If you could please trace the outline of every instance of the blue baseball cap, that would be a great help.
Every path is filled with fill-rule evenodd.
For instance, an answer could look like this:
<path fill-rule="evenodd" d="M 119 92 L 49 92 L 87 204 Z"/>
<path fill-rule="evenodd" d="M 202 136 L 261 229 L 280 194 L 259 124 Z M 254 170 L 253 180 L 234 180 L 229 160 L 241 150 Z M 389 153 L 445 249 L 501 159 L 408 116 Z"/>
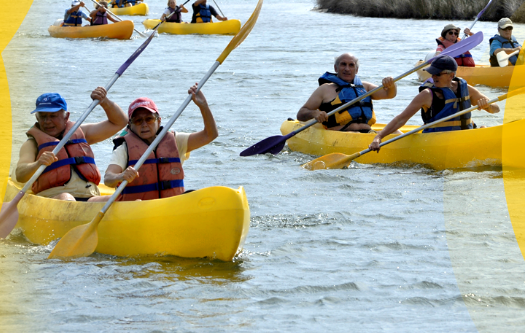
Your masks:
<path fill-rule="evenodd" d="M 57 93 L 45 93 L 38 97 L 36 101 L 36 109 L 30 113 L 32 114 L 38 112 L 56 112 L 62 110 L 67 111 L 67 104 L 64 98 L 63 98 Z"/>
<path fill-rule="evenodd" d="M 431 66 L 423 70 L 433 75 L 439 74 L 440 73 L 445 70 L 449 70 L 455 72 L 457 71 L 457 64 L 455 60 L 451 57 L 447 55 L 444 55 L 437 58 L 433 61 L 432 60 Z"/>

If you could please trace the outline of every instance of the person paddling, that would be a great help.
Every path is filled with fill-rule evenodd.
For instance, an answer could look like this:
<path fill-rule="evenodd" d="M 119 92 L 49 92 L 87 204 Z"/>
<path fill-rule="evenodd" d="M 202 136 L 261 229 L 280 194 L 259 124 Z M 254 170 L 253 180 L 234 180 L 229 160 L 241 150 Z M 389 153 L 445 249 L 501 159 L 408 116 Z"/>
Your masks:
<path fill-rule="evenodd" d="M 197 0 L 192 4 L 193 14 L 191 23 L 208 23 L 212 22 L 212 16 L 216 17 L 219 21 L 225 21 L 229 19 L 218 14 L 214 7 L 207 4 L 207 0 Z"/>
<path fill-rule="evenodd" d="M 412 116 L 420 110 L 423 121 L 425 124 L 433 122 L 471 107 L 471 101 L 480 109 L 483 109 L 490 113 L 496 113 L 500 111 L 499 106 L 495 104 L 488 104 L 489 99 L 475 88 L 467 84 L 465 80 L 455 76 L 458 67 L 455 59 L 447 55 L 436 58 L 426 70 L 432 75 L 433 84 L 427 84 L 420 87 L 420 92 L 412 101 L 403 112 L 397 116 L 385 126 L 383 130 L 378 133 L 369 146 L 369 150 L 379 151 L 381 140 L 386 136 L 401 128 Z M 468 113 L 437 124 L 424 130 L 423 133 L 427 133 L 460 130 L 472 129 L 476 127 L 471 118 L 471 114 Z"/>
<path fill-rule="evenodd" d="M 162 22 L 166 18 L 166 22 L 178 23 L 182 23 L 182 18 L 181 13 L 186 13 L 189 11 L 183 6 L 185 5 L 178 6 L 176 5 L 176 1 L 174 0 L 169 0 L 168 2 L 168 6 L 163 13 L 160 19 Z M 167 18 L 171 13 L 175 13 L 168 18 Z"/>
<path fill-rule="evenodd" d="M 490 63 L 492 67 L 499 67 L 499 63 L 497 58 L 497 54 L 501 52 L 505 53 L 510 54 L 516 51 L 521 51 L 521 46 L 518 42 L 516 38 L 512 35 L 513 27 L 513 22 L 508 18 L 502 18 L 498 23 L 498 34 L 494 35 L 489 41 L 490 45 Z M 516 62 L 518 58 L 518 55 L 515 55 L 511 57 L 510 56 L 509 61 L 512 66 L 516 65 Z"/>
<path fill-rule="evenodd" d="M 355 131 L 367 133 L 371 130 L 371 126 L 376 122 L 376 118 L 372 103 L 372 99 L 376 100 L 383 99 L 390 99 L 395 97 L 397 93 L 397 88 L 392 77 L 384 78 L 382 82 L 384 88 L 380 90 L 358 103 L 351 106 L 346 110 L 341 111 L 328 117 L 327 113 L 348 102 L 376 88 L 376 85 L 362 81 L 357 75 L 359 68 L 359 62 L 356 56 L 349 53 L 344 53 L 335 59 L 334 67 L 335 73 L 326 73 L 318 79 L 320 87 L 315 90 L 308 100 L 297 113 L 297 119 L 301 121 L 307 121 L 314 118 L 325 126 L 326 129 L 340 131 Z"/>
<path fill-rule="evenodd" d="M 447 48 L 462 40 L 459 36 L 461 29 L 453 24 L 447 24 L 443 29 L 441 33 L 441 37 L 437 38 L 436 41 L 438 45 L 436 51 L 436 56 L 442 52 Z M 471 54 L 468 50 L 467 52 L 455 57 L 458 66 L 475 67 L 475 63 Z M 474 34 L 467 27 L 464 32 L 467 36 L 471 36 Z"/>
<path fill-rule="evenodd" d="M 213 116 L 202 91 L 197 92 L 197 83 L 188 90 L 194 102 L 199 107 L 204 123 L 204 129 L 192 134 L 168 131 L 158 145 L 138 171 L 132 168 L 154 140 L 161 129 L 161 118 L 157 107 L 151 99 L 144 97 L 138 98 L 131 103 L 128 109 L 129 122 L 126 131 L 114 140 L 115 145 L 112 156 L 104 177 L 104 182 L 107 186 L 116 187 L 124 180 L 129 182 L 117 200 L 121 201 L 148 200 L 173 196 L 184 193 L 184 172 L 182 166 L 185 160 L 189 158 L 190 152 L 208 144 L 218 137 L 218 131 Z"/>
<path fill-rule="evenodd" d="M 65 12 L 63 26 L 82 26 L 82 19 L 91 22 L 91 18 L 80 9 L 80 7 L 85 7 L 85 3 L 77 0 L 73 0 L 71 4 L 71 8 L 66 10 Z"/>
<path fill-rule="evenodd" d="M 96 5 L 95 10 L 94 10 L 90 13 L 91 19 L 91 25 L 103 25 L 108 24 L 108 19 L 115 23 L 119 21 L 115 19 L 110 15 L 108 16 L 107 12 L 108 4 L 106 1 L 101 1 Z"/>
<path fill-rule="evenodd" d="M 91 98 L 99 101 L 106 114 L 107 119 L 98 123 L 83 124 L 78 128 L 65 146 L 56 155 L 51 152 L 62 138 L 75 124 L 68 119 L 70 114 L 65 99 L 57 93 L 46 93 L 38 97 L 36 101 L 36 109 L 30 113 L 36 113 L 36 122 L 27 133 L 28 139 L 21 147 L 15 173 L 18 182 L 27 182 L 42 164 L 48 166 L 32 186 L 32 190 L 36 195 L 55 199 L 75 201 L 96 201 L 100 193 L 97 186 L 101 180 L 101 175 L 95 163 L 93 152 L 90 145 L 110 138 L 126 125 L 127 117 L 120 107 L 108 98 L 106 91 L 103 87 L 98 87 L 91 94 Z"/>

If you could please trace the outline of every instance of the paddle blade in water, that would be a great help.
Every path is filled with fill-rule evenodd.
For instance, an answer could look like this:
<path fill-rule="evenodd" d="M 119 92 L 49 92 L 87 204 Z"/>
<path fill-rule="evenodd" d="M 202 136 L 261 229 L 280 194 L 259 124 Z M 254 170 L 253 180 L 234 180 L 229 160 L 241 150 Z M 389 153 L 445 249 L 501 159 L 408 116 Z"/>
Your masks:
<path fill-rule="evenodd" d="M 17 206 L 19 202 L 22 198 L 24 196 L 25 192 L 20 191 L 15 197 L 12 201 L 3 203 L 0 213 L 0 238 L 6 238 L 15 227 L 18 220 L 18 213 Z"/>
<path fill-rule="evenodd" d="M 56 245 L 55 247 L 48 257 L 48 259 L 62 259 L 83 257 L 91 255 L 96 249 L 98 242 L 98 234 L 97 230 L 98 224 L 105 214 L 99 212 L 93 221 L 87 224 L 81 225 L 74 228 L 67 232 Z"/>
<path fill-rule="evenodd" d="M 240 153 L 240 156 L 253 156 L 251 155 L 270 153 L 275 154 L 279 153 L 283 148 L 287 139 L 291 136 L 289 134 L 285 136 L 279 136 L 281 135 L 269 137 L 253 145 Z"/>
<path fill-rule="evenodd" d="M 353 160 L 362 154 L 359 152 L 351 155 L 348 155 L 340 153 L 333 153 L 322 156 L 309 162 L 302 165 L 302 167 L 308 170 L 333 169 L 340 169 L 348 166 L 351 162 Z"/>
<path fill-rule="evenodd" d="M 251 31 L 256 22 L 262 7 L 263 0 L 259 0 L 257 5 L 254 11 L 250 17 L 246 22 L 241 29 L 232 39 L 225 49 L 217 59 L 217 61 L 221 64 L 232 51 L 244 41 Z"/>
<path fill-rule="evenodd" d="M 18 220 L 18 215 L 17 204 L 12 202 L 7 202 L 3 203 L 0 213 L 0 238 L 6 238 L 15 227 Z"/>

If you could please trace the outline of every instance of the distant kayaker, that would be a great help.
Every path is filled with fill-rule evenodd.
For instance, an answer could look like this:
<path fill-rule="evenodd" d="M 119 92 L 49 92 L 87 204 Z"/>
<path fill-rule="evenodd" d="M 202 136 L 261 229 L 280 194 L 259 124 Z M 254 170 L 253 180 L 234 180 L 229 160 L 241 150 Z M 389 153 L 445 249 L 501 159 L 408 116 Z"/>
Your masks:
<path fill-rule="evenodd" d="M 307 121 L 314 118 L 325 126 L 328 130 L 345 131 L 355 131 L 367 133 L 371 130 L 371 126 L 376 122 L 376 117 L 373 109 L 372 100 L 389 99 L 394 98 L 397 93 L 397 88 L 392 77 L 383 78 L 382 82 L 384 89 L 377 91 L 372 95 L 351 106 L 346 110 L 340 111 L 328 117 L 327 113 L 356 98 L 376 88 L 376 85 L 362 81 L 357 75 L 359 67 L 359 61 L 355 56 L 349 53 L 344 53 L 335 59 L 334 67 L 335 73 L 331 73 L 327 72 L 318 79 L 320 87 L 315 90 L 308 100 L 297 113 L 297 119 L 301 121 Z"/>
<path fill-rule="evenodd" d="M 432 75 L 433 85 L 424 86 L 420 87 L 420 92 L 412 101 L 402 113 L 397 116 L 385 126 L 383 130 L 378 133 L 369 146 L 369 149 L 379 151 L 379 145 L 384 137 L 392 133 L 400 128 L 415 114 L 420 110 L 424 124 L 430 123 L 471 107 L 471 101 L 480 109 L 483 109 L 490 113 L 496 113 L 500 111 L 499 106 L 495 104 L 488 104 L 489 99 L 475 88 L 467 84 L 465 80 L 454 75 L 457 70 L 457 62 L 451 57 L 446 55 L 437 58 L 432 62 L 430 67 L 424 69 Z M 427 133 L 471 129 L 476 128 L 471 119 L 471 114 L 469 113 L 451 119 L 448 121 L 442 122 L 424 130 L 423 133 Z"/>
<path fill-rule="evenodd" d="M 91 18 L 80 9 L 80 7 L 85 7 L 85 3 L 77 0 L 73 0 L 71 4 L 71 8 L 65 11 L 63 26 L 82 26 L 82 18 L 91 23 Z"/>
<path fill-rule="evenodd" d="M 103 25 L 108 24 L 108 19 L 113 22 L 118 22 L 118 20 L 114 19 L 112 16 L 107 14 L 108 3 L 105 1 L 101 1 L 96 5 L 95 10 L 94 10 L 90 13 L 91 19 L 92 17 L 91 24 L 92 25 Z"/>
<path fill-rule="evenodd" d="M 112 0 L 111 5 L 112 3 L 112 8 L 118 8 L 131 7 L 143 2 L 142 0 Z"/>
<path fill-rule="evenodd" d="M 453 24 L 447 24 L 443 29 L 441 33 L 441 37 L 437 38 L 436 41 L 438 45 L 436 51 L 436 56 L 442 52 L 447 48 L 462 40 L 459 36 L 461 29 Z M 458 66 L 475 67 L 475 63 L 471 54 L 469 51 L 455 57 Z M 473 35 L 469 28 L 465 28 L 465 33 L 469 36 Z"/>
<path fill-rule="evenodd" d="M 219 21 L 226 21 L 228 17 L 224 17 L 218 14 L 214 7 L 207 4 L 207 0 L 197 0 L 192 4 L 193 14 L 191 23 L 207 23 L 212 22 L 212 16 L 216 17 Z"/>
<path fill-rule="evenodd" d="M 202 91 L 196 93 L 197 83 L 188 90 L 194 102 L 199 107 L 204 123 L 204 129 L 192 134 L 168 131 L 154 151 L 140 168 L 138 172 L 133 167 L 154 140 L 161 129 L 161 118 L 157 107 L 151 99 L 143 97 L 137 99 L 131 103 L 128 109 L 129 123 L 125 132 L 114 140 L 115 145 L 113 153 L 104 177 L 104 182 L 107 186 L 116 187 L 125 179 L 129 182 L 117 200 L 124 201 L 156 199 L 178 195 L 184 193 L 184 172 L 182 166 L 185 160 L 189 158 L 189 153 L 213 141 L 218 135 L 216 123 Z"/>
<path fill-rule="evenodd" d="M 168 2 L 168 6 L 163 13 L 160 19 L 162 21 L 167 17 L 171 14 L 173 14 L 168 18 L 166 20 L 166 22 L 180 23 L 182 22 L 182 18 L 181 13 L 186 13 L 189 11 L 183 6 L 185 5 L 178 6 L 176 5 L 176 1 L 174 0 L 169 0 Z"/>
<path fill-rule="evenodd" d="M 100 195 L 98 187 L 101 175 L 95 163 L 91 145 L 109 138 L 115 134 L 127 124 L 127 118 L 122 109 L 108 98 L 105 88 L 98 87 L 91 94 L 91 98 L 99 101 L 107 116 L 107 120 L 90 124 L 82 124 L 75 132 L 67 144 L 55 156 L 52 152 L 63 136 L 75 124 L 70 121 L 66 101 L 57 93 L 47 93 L 38 97 L 36 101 L 36 109 L 30 113 L 36 113 L 36 123 L 27 131 L 28 140 L 21 145 L 20 156 L 15 172 L 18 182 L 27 182 L 42 164 L 48 166 L 32 186 L 32 191 L 39 196 L 64 200 L 77 201 L 97 201 Z"/>
<path fill-rule="evenodd" d="M 513 27 L 513 22 L 508 18 L 503 18 L 498 21 L 498 30 L 499 34 L 494 35 L 489 41 L 490 45 L 490 63 L 492 67 L 499 67 L 499 64 L 496 55 L 501 52 L 506 52 L 504 53 L 510 54 L 516 51 L 521 51 L 521 46 L 518 42 L 516 38 L 512 35 Z M 518 55 L 515 55 L 509 58 L 510 63 L 514 66 L 518 58 Z"/>

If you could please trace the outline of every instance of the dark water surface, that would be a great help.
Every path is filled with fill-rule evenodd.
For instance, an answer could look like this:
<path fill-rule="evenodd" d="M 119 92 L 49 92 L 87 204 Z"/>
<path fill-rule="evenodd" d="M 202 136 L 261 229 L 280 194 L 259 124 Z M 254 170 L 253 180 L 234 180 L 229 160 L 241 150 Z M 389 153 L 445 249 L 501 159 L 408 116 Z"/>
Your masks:
<path fill-rule="evenodd" d="M 404 74 L 435 45 L 433 41 L 447 22 L 412 20 L 358 18 L 313 11 L 314 0 L 287 1 L 265 0 L 259 21 L 246 41 L 226 59 L 203 89 L 219 126 L 220 137 L 210 145 L 192 153 L 185 165 L 187 189 L 217 185 L 245 187 L 251 210 L 251 227 L 243 252 L 231 262 L 169 257 L 119 258 L 97 254 L 67 263 L 46 259 L 53 246 L 34 246 L 17 232 L 0 242 L 0 330 L 5 331 L 76 331 L 288 331 L 443 332 L 520 332 L 525 324 L 525 266 L 508 217 L 501 170 L 491 169 L 434 171 L 420 166 L 379 166 L 354 163 L 349 169 L 311 172 L 298 167 L 312 157 L 286 150 L 278 156 L 238 157 L 239 152 L 262 139 L 279 133 L 280 123 L 295 114 L 316 87 L 319 75 L 333 68 L 333 57 L 350 50 L 360 58 L 360 75 L 366 81 L 380 83 L 382 77 Z M 105 84 L 143 40 L 71 40 L 51 38 L 46 30 L 71 2 L 35 1 L 20 30 L 2 55 L 6 63 L 14 115 L 13 164 L 34 116 L 29 115 L 39 94 L 52 91 L 61 92 L 76 120 L 90 103 L 89 91 Z M 162 35 L 155 39 L 110 91 L 109 97 L 125 109 L 135 97 L 148 96 L 155 100 L 164 118 L 170 117 L 186 96 L 187 88 L 202 77 L 229 42 L 232 36 Z M 415 74 L 398 82 L 398 98 L 375 103 L 379 122 L 386 122 L 403 109 L 418 91 Z M 246 22 L 257 1 L 222 0 L 219 4 L 225 15 Z M 177 131 L 192 132 L 203 128 L 199 110 L 191 103 L 174 125 Z M 496 31 L 496 23 L 478 22 L 473 30 L 486 32 L 485 42 L 473 51 L 475 61 L 488 63 L 488 38 Z M 112 146 L 109 141 L 94 146 L 100 170 L 106 170 Z M 495 125 L 503 122 L 503 114 L 478 113 L 473 114 L 478 124 Z M 150 18 L 159 18 L 166 3 L 157 0 L 150 3 Z M 87 120 L 91 122 L 103 120 L 104 112 L 98 106 Z M 480 91 L 492 98 L 505 91 L 481 86 Z M 525 38 L 525 25 L 516 25 L 514 33 L 520 41 Z M 144 17 L 131 17 L 140 31 Z M 472 22 L 459 21 L 454 23 L 464 28 Z M 421 124 L 416 116 L 409 123 Z"/>

